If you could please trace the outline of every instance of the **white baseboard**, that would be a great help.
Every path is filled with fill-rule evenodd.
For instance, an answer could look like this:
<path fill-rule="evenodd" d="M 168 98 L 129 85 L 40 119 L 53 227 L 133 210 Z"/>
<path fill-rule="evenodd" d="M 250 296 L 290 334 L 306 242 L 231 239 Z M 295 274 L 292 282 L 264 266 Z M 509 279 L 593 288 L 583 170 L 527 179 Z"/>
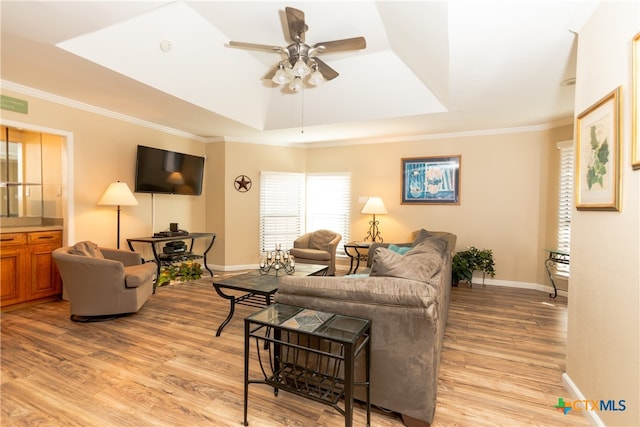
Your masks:
<path fill-rule="evenodd" d="M 586 398 L 579 389 L 566 372 L 562 374 L 562 383 L 565 388 L 571 395 L 575 400 L 587 400 Z M 586 417 L 589 421 L 590 425 L 601 427 L 606 427 L 606 425 L 597 414 L 597 411 L 583 411 Z"/>
<path fill-rule="evenodd" d="M 532 289 L 544 292 L 549 294 L 553 294 L 553 287 L 536 283 L 512 281 L 491 279 L 492 278 L 485 278 L 484 284 L 488 286 L 500 286 L 517 288 L 528 289 Z M 474 277 L 471 285 L 482 286 L 482 279 Z M 559 288 L 557 292 L 559 296 L 567 297 L 569 293 L 565 290 L 560 290 Z"/>
<path fill-rule="evenodd" d="M 225 272 L 230 271 L 246 270 L 253 269 L 258 269 L 258 264 L 244 265 L 237 265 L 227 266 L 207 264 L 207 265 L 215 274 L 215 271 L 221 271 Z"/>

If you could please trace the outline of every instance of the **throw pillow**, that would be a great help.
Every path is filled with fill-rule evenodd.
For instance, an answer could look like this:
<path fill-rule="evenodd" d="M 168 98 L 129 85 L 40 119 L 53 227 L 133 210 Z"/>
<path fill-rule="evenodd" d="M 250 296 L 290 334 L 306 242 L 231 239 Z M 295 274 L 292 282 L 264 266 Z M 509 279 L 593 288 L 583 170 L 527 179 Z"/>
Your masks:
<path fill-rule="evenodd" d="M 69 253 L 77 255 L 98 258 L 104 258 L 104 257 L 97 244 L 90 241 L 77 242 L 73 247 L 69 252 Z"/>
<path fill-rule="evenodd" d="M 440 271 L 442 263 L 442 255 L 446 248 L 446 242 L 436 238 L 430 238 L 420 243 L 409 250 L 405 255 L 401 255 L 386 248 L 377 248 L 375 252 L 370 275 L 374 276 L 395 277 L 427 282 Z"/>
<path fill-rule="evenodd" d="M 407 246 L 402 246 L 402 247 L 392 244 L 391 243 L 388 247 L 388 249 L 392 251 L 400 254 L 403 255 L 411 249 L 411 247 Z"/>
<path fill-rule="evenodd" d="M 420 243 L 434 236 L 428 231 L 424 229 L 421 229 L 417 234 L 415 238 L 412 246 L 414 247 Z"/>

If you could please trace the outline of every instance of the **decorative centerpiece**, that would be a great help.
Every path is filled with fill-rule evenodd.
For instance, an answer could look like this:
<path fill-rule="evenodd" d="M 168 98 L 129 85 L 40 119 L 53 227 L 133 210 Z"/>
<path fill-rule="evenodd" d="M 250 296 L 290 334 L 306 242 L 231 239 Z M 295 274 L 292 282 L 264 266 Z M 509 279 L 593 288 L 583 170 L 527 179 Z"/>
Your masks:
<path fill-rule="evenodd" d="M 271 270 L 275 270 L 276 277 L 280 271 L 284 271 L 285 273 L 290 275 L 294 273 L 295 269 L 295 262 L 294 257 L 290 255 L 289 251 L 281 249 L 281 245 L 277 243 L 275 251 L 267 251 L 267 253 L 261 257 L 259 268 L 261 275 L 267 275 Z"/>

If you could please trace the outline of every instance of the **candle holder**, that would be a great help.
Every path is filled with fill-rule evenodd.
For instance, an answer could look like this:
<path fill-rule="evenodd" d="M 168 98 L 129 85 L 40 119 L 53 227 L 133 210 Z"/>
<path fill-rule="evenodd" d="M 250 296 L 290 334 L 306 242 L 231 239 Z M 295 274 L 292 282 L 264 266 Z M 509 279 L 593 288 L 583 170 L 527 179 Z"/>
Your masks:
<path fill-rule="evenodd" d="M 289 251 L 283 251 L 280 244 L 277 244 L 275 251 L 267 251 L 267 253 L 261 257 L 259 267 L 260 275 L 267 275 L 271 270 L 275 270 L 275 275 L 278 276 L 279 272 L 282 271 L 289 275 L 293 274 L 295 270 L 295 262 L 294 257 L 290 255 Z"/>

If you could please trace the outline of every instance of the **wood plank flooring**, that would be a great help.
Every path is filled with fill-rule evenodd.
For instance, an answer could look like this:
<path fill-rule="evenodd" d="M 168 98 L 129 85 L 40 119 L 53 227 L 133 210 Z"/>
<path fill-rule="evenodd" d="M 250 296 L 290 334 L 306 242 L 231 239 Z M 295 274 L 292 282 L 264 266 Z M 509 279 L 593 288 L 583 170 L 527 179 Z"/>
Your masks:
<path fill-rule="evenodd" d="M 1 314 L 1 426 L 239 426 L 243 418 L 243 318 L 253 312 L 254 308 L 238 306 L 235 317 L 218 338 L 213 334 L 226 315 L 229 306 L 214 291 L 207 280 L 160 288 L 137 314 L 111 321 L 85 324 L 70 322 L 67 303 L 61 300 Z M 566 326 L 566 299 L 552 300 L 543 292 L 476 285 L 472 288 L 452 288 L 452 299 L 441 362 L 437 409 L 433 426 L 588 426 L 587 420 L 571 412 L 566 416 L 554 408 L 559 397 L 569 397 L 561 383 L 561 375 L 564 370 Z M 249 400 L 249 424 L 255 426 L 343 426 L 343 417 L 332 408 L 283 392 L 276 398 L 268 386 L 251 385 Z M 385 427 L 403 425 L 398 415 L 374 408 L 371 425 Z M 357 405 L 354 426 L 365 426 L 364 405 Z M 258 375 L 258 363 L 252 363 L 253 374 Z"/>

